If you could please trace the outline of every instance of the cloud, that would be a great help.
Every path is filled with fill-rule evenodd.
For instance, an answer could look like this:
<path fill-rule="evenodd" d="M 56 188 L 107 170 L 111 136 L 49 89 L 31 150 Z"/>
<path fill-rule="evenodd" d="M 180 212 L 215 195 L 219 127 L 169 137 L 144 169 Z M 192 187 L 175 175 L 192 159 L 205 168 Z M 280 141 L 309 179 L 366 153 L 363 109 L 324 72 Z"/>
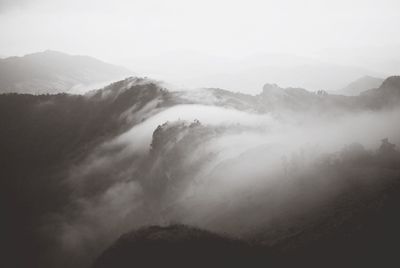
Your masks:
<path fill-rule="evenodd" d="M 386 137 L 400 145 L 400 126 L 396 123 L 400 115 L 399 110 L 346 114 L 335 118 L 297 117 L 290 113 L 290 120 L 277 119 L 269 115 L 259 115 L 230 109 L 201 105 L 180 105 L 160 112 L 99 147 L 82 164 L 71 171 L 69 180 L 74 186 L 74 209 L 63 216 L 60 236 L 65 250 L 71 254 L 84 251 L 87 258 L 94 256 L 120 235 L 136 227 L 148 224 L 167 224 L 171 222 L 181 222 L 217 231 L 228 232 L 237 235 L 259 227 L 268 228 L 271 221 L 290 222 L 289 219 L 316 208 L 333 198 L 349 187 L 346 173 L 317 164 L 326 156 L 338 158 L 343 147 L 354 142 L 359 142 L 369 150 L 376 150 L 382 138 Z M 376 180 L 378 171 L 368 176 L 359 176 L 360 184 Z M 196 118 L 201 121 L 200 125 L 192 124 Z M 162 124 L 157 135 L 152 133 Z"/>
<path fill-rule="evenodd" d="M 0 0 L 0 14 L 16 8 L 22 9 L 27 8 L 31 6 L 37 2 L 39 0 Z"/>

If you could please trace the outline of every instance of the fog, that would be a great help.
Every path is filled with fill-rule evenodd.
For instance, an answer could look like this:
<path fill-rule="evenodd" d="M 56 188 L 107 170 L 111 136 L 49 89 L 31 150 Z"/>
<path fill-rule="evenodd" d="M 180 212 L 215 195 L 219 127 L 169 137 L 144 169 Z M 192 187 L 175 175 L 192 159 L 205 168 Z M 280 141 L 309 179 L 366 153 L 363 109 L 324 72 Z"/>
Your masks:
<path fill-rule="evenodd" d="M 72 1 L 60 0 L 4 1 L 0 2 L 1 56 L 22 55 L 48 49 L 53 49 L 73 54 L 93 56 L 109 62 L 126 66 L 136 73 L 164 80 L 182 87 L 218 87 L 255 94 L 265 82 L 278 83 L 283 86 L 299 86 L 314 90 L 323 89 L 335 90 L 366 74 L 384 78 L 395 73 L 399 67 L 399 2 L 392 0 L 352 1 L 350 6 L 347 1 L 296 1 L 292 0 L 278 1 L 186 1 L 176 0 L 167 2 L 154 0 L 148 1 Z M 305 69 L 300 66 L 311 68 L 304 75 L 294 76 L 300 71 Z M 326 69 L 317 75 L 312 75 L 322 67 Z"/>
<path fill-rule="evenodd" d="M 400 145 L 399 109 L 374 111 L 345 112 L 338 116 L 323 116 L 315 114 L 306 116 L 295 116 L 291 113 L 277 113 L 260 114 L 221 107 L 194 104 L 176 106 L 159 110 L 155 113 L 146 107 L 140 112 L 146 119 L 120 135 L 109 140 L 98 147 L 81 163 L 71 169 L 67 181 L 75 189 L 70 207 L 50 223 L 57 231 L 58 240 L 63 249 L 62 254 L 67 266 L 71 257 L 89 261 L 122 234 L 134 228 L 151 224 L 163 225 L 178 222 L 192 225 L 237 236 L 244 236 L 261 227 L 266 230 L 275 228 L 273 222 L 281 222 L 283 226 L 296 226 L 299 222 L 297 218 L 322 207 L 335 197 L 355 183 L 371 185 L 378 182 L 375 175 L 367 175 L 350 183 L 344 170 L 339 178 L 330 165 L 320 164 L 342 158 L 343 149 L 357 141 L 371 154 L 378 149 L 382 138 L 386 138 Z"/>
<path fill-rule="evenodd" d="M 352 218 L 367 194 L 375 193 L 400 176 L 400 110 L 399 105 L 400 71 L 400 2 L 396 0 L 326 0 L 280 0 L 202 0 L 132 0 L 0 0 L 0 58 L 33 54 L 37 61 L 5 60 L 3 80 L 14 86 L 14 94 L 0 94 L 5 128 L 0 144 L 5 170 L 4 190 L 7 224 L 13 228 L 5 242 L 12 252 L 8 259 L 15 262 L 13 254 L 29 257 L 20 263 L 36 262 L 47 267 L 87 267 L 123 234 L 150 225 L 167 226 L 178 223 L 250 241 L 256 236 L 263 246 L 298 234 L 321 219 L 335 219 L 337 208 L 334 204 L 343 202 L 351 227 L 358 228 L 357 216 Z M 383 191 L 373 202 L 381 204 L 390 193 Z M 86 57 L 80 61 L 69 55 L 86 55 L 105 62 Z M 325 236 L 347 233 L 340 228 Z M 354 93 L 345 91 L 353 81 Z M 383 85 L 370 87 L 371 80 Z M 105 77 L 108 71 L 119 75 Z M 345 96 L 330 94 L 342 91 Z M 124 79 L 115 83 L 112 77 Z M 315 239 L 307 233 L 305 239 Z"/>

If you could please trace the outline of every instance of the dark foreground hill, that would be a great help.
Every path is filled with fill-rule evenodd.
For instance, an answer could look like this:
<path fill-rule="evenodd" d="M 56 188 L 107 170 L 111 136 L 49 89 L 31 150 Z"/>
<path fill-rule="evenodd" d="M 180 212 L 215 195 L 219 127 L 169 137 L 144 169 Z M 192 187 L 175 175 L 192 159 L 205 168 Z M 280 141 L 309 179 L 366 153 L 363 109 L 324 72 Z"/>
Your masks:
<path fill-rule="evenodd" d="M 204 230 L 199 229 L 182 225 L 172 225 L 166 227 L 152 226 L 143 228 L 124 235 L 98 258 L 93 266 L 95 268 L 101 268 L 122 267 L 120 268 L 137 267 L 244 267 L 248 266 L 255 267 L 259 267 L 272 262 L 272 255 L 265 249 L 261 252 L 262 248 L 253 246 L 248 243 Z"/>
<path fill-rule="evenodd" d="M 123 235 L 110 247 L 101 254 L 93 264 L 92 268 L 162 267 L 398 267 L 400 263 L 398 256 L 398 244 L 400 240 L 400 218 L 398 214 L 399 206 L 400 185 L 398 181 L 392 187 L 381 191 L 378 195 L 359 200 L 360 204 L 351 201 L 345 205 L 346 199 L 351 199 L 350 193 L 343 197 L 327 211 L 328 216 L 319 213 L 319 222 L 294 235 L 287 237 L 275 245 L 269 245 L 267 241 L 262 241 L 263 233 L 257 233 L 254 238 L 239 240 L 191 227 L 180 225 L 172 225 L 167 227 L 149 226 Z"/>

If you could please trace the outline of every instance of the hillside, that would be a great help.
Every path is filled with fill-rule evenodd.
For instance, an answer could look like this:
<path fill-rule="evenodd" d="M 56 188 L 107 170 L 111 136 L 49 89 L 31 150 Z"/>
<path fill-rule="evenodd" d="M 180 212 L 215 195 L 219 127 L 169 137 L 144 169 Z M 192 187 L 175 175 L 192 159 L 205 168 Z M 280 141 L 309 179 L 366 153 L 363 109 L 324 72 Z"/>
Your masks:
<path fill-rule="evenodd" d="M 78 163 L 100 144 L 124 131 L 135 122 L 120 117 L 127 109 L 134 113 L 139 111 L 149 102 L 158 97 L 162 98 L 163 94 L 161 88 L 149 81 L 143 84 L 141 79 L 128 79 L 112 85 L 89 96 L 61 94 L 51 95 L 6 94 L 0 95 L 0 112 L 1 116 L 0 125 L 0 161 L 2 165 L 0 185 L 1 206 L 3 215 L 1 232 L 3 237 L 2 248 L 7 249 L 5 256 L 1 261 L 5 266 L 22 267 L 42 267 L 41 253 L 45 252 L 55 243 L 54 238 L 39 231 L 43 223 L 43 217 L 48 217 L 54 213 L 59 213 L 68 204 L 73 187 L 65 183 L 70 167 Z M 21 253 L 25 258 L 17 257 Z M 135 104 L 137 109 L 131 109 Z M 108 96 L 109 91 L 114 94 Z"/>

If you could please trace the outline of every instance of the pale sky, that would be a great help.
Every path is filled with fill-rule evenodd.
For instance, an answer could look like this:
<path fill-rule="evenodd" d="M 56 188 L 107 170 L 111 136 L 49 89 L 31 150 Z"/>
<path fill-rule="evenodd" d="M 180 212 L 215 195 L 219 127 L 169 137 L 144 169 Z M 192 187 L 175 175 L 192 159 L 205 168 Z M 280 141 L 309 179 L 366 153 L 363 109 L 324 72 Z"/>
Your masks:
<path fill-rule="evenodd" d="M 69 53 L 93 56 L 114 63 L 125 65 L 131 59 L 153 57 L 170 53 L 190 53 L 195 50 L 200 55 L 210 55 L 233 59 L 266 53 L 287 53 L 305 56 L 326 54 L 326 50 L 333 52 L 327 56 L 342 55 L 342 50 L 350 53 L 364 51 L 368 54 L 369 48 L 374 48 L 379 58 L 381 52 L 391 53 L 400 49 L 400 0 L 394 0 L 266 0 L 167 0 L 111 0 L 0 0 L 0 56 L 20 55 L 50 49 Z M 394 48 L 389 52 L 384 48 L 388 46 Z"/>
<path fill-rule="evenodd" d="M 400 0 L 330 0 L 326 1 L 308 0 L 277 0 L 246 0 L 242 1 L 228 0 L 203 0 L 199 1 L 181 0 L 162 1 L 158 0 L 115 0 L 111 1 L 99 0 L 0 0 L 0 23 L 1 41 L 0 54 L 16 55 L 48 49 L 58 50 L 78 54 L 87 54 L 109 59 L 131 56 L 157 55 L 166 51 L 183 49 L 200 51 L 225 56 L 239 56 L 267 52 L 285 52 L 303 54 L 326 48 L 335 48 L 400 44 Z"/>

